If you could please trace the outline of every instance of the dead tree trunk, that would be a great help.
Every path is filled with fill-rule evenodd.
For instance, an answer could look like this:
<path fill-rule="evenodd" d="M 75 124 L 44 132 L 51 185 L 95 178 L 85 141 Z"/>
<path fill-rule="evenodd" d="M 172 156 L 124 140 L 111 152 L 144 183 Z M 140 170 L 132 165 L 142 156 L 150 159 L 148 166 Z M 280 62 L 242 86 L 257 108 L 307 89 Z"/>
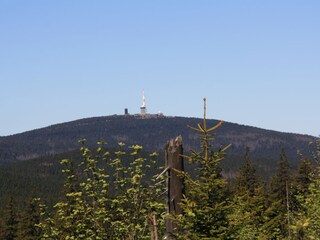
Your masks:
<path fill-rule="evenodd" d="M 155 214 L 151 213 L 149 216 L 150 224 L 151 240 L 158 240 L 158 229 L 157 220 Z"/>
<path fill-rule="evenodd" d="M 184 186 L 183 179 L 180 173 L 184 170 L 183 157 L 182 158 L 183 150 L 182 141 L 182 137 L 178 136 L 176 139 L 172 139 L 166 144 L 165 149 L 165 162 L 168 176 L 167 181 L 167 191 L 168 189 L 167 198 L 167 213 L 174 214 L 181 214 L 182 210 L 180 206 L 181 199 L 184 192 Z M 167 234 L 166 239 L 174 239 L 172 234 L 176 232 L 176 227 L 174 223 L 170 219 L 166 219 L 166 230 Z"/>

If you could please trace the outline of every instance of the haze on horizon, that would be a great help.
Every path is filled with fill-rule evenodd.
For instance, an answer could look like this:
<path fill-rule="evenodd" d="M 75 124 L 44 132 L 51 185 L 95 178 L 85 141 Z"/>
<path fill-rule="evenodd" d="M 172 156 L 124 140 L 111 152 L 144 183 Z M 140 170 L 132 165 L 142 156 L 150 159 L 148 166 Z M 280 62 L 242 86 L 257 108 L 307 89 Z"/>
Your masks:
<path fill-rule="evenodd" d="M 277 131 L 299 133 L 316 136 L 320 134 L 320 114 L 318 110 L 320 101 L 320 34 L 318 30 L 320 23 L 320 2 L 313 0 L 305 2 L 293 0 L 260 2 L 246 1 L 156 1 L 84 1 L 70 2 L 62 1 L 19 0 L 0 2 L 0 111 L 0 137 L 81 118 L 117 114 L 122 114 L 126 107 L 130 113 L 138 113 L 141 105 L 143 88 L 146 96 L 148 112 L 155 113 L 160 111 L 169 116 L 202 117 L 203 96 L 207 98 L 208 117 Z"/>

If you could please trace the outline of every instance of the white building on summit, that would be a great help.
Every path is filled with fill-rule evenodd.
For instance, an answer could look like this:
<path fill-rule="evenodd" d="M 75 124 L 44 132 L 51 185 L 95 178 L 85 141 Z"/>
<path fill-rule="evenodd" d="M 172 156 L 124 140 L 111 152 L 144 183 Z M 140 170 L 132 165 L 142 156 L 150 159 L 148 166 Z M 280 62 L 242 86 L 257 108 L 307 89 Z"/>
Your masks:
<path fill-rule="evenodd" d="M 142 93 L 142 104 L 140 108 L 140 114 L 143 116 L 147 114 L 146 103 L 146 99 L 144 94 L 144 90 Z"/>
<path fill-rule="evenodd" d="M 142 105 L 140 107 L 140 113 L 138 113 L 131 115 L 129 113 L 128 108 L 125 108 L 124 111 L 124 115 L 127 116 L 133 116 L 137 118 L 141 118 L 146 119 L 151 118 L 164 117 L 163 113 L 160 112 L 160 111 L 156 114 L 152 114 L 148 113 L 146 105 L 146 99 L 145 94 L 143 89 L 142 94 Z"/>

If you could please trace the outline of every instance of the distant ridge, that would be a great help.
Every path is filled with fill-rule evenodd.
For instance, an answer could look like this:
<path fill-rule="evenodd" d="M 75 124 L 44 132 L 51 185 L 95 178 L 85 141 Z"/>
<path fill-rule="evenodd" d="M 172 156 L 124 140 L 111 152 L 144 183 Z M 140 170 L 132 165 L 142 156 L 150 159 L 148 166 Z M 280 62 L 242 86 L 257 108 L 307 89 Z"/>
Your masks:
<path fill-rule="evenodd" d="M 137 144 L 142 145 L 146 150 L 153 151 L 157 151 L 162 150 L 165 143 L 171 138 L 182 135 L 185 149 L 187 151 L 191 148 L 199 148 L 199 140 L 193 131 L 187 127 L 187 125 L 196 126 L 196 124 L 201 123 L 202 119 L 197 118 L 177 117 L 169 117 L 158 115 L 154 115 L 153 117 L 143 118 L 133 115 L 111 115 L 113 116 L 96 117 L 81 119 L 64 123 L 57 124 L 43 128 L 0 138 L 0 162 L 5 162 L 25 160 L 31 159 L 42 156 L 66 152 L 79 148 L 78 140 L 82 138 L 86 139 L 88 145 L 93 145 L 100 140 L 105 140 L 109 146 L 116 146 L 117 142 L 123 142 L 128 145 Z M 306 135 L 280 132 L 226 122 L 216 131 L 216 140 L 215 145 L 218 149 L 221 145 L 233 144 L 228 153 L 233 159 L 242 157 L 246 146 L 250 147 L 251 155 L 256 161 L 258 165 L 261 160 L 264 163 L 259 167 L 265 167 L 266 162 L 273 164 L 278 158 L 281 148 L 284 148 L 290 161 L 295 165 L 298 159 L 296 150 L 300 150 L 303 154 L 308 154 L 308 143 L 314 140 L 314 137 Z M 214 125 L 219 121 L 211 119 L 207 121 L 209 125 Z"/>

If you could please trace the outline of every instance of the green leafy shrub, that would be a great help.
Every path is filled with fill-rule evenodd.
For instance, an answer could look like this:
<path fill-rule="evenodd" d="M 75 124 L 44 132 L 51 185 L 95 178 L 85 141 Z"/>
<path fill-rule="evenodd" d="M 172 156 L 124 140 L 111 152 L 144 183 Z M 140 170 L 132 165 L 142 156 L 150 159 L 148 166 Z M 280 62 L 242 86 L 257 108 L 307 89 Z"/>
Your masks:
<path fill-rule="evenodd" d="M 126 149 L 124 143 L 119 143 L 119 149 L 112 154 L 105 150 L 105 142 L 99 142 L 96 150 L 92 151 L 84 146 L 85 141 L 81 141 L 83 145 L 80 150 L 84 159 L 76 167 L 73 161 L 65 159 L 60 162 L 64 167 L 63 171 L 66 176 L 66 180 L 64 186 L 65 195 L 63 200 L 55 204 L 53 213 L 49 216 L 48 212 L 45 206 L 41 205 L 41 213 L 42 219 L 38 226 L 42 232 L 42 239 L 112 239 L 116 240 L 145 239 L 150 239 L 150 217 L 156 215 L 158 222 L 157 227 L 159 232 L 163 232 L 164 223 L 163 216 L 165 209 L 161 196 L 164 187 L 162 179 L 156 181 L 157 175 L 150 176 L 149 172 L 155 172 L 158 153 L 152 153 L 148 157 L 144 157 L 142 153 L 142 147 L 137 145 L 132 146 Z M 125 159 L 130 163 L 123 164 Z"/>

